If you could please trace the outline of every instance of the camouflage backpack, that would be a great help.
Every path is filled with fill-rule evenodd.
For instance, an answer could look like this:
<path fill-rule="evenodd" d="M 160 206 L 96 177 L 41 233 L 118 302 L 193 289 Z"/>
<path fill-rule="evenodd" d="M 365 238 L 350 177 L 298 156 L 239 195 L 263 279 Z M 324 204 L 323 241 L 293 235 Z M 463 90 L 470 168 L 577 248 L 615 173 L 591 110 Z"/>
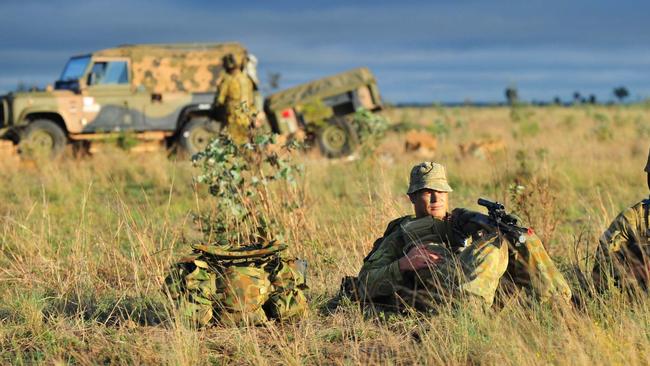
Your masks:
<path fill-rule="evenodd" d="M 280 254 L 287 246 L 274 242 L 270 242 L 240 247 L 213 245 L 193 245 L 194 252 L 192 256 L 184 258 L 173 266 L 165 282 L 167 290 L 179 307 L 181 316 L 196 324 L 203 326 L 214 320 L 227 325 L 238 325 L 261 324 L 270 319 L 287 319 L 301 315 L 307 310 L 307 302 L 304 293 L 306 287 L 306 261 L 294 258 L 283 258 Z"/>

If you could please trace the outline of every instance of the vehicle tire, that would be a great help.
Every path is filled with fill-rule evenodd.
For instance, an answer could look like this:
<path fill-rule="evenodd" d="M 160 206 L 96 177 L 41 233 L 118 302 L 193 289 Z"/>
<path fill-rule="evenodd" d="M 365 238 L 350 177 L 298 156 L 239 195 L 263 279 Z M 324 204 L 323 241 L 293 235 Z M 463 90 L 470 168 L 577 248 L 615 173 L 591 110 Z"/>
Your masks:
<path fill-rule="evenodd" d="M 64 130 L 51 120 L 45 119 L 37 119 L 28 124 L 26 128 L 20 133 L 20 140 L 18 146 L 19 151 L 21 155 L 32 158 L 46 158 L 55 159 L 61 155 L 67 143 L 67 138 Z"/>
<path fill-rule="evenodd" d="M 327 124 L 320 129 L 317 134 L 318 143 L 322 154 L 329 158 L 334 158 L 347 156 L 353 153 L 358 143 L 358 139 L 357 134 L 352 125 L 344 119 L 340 118 L 333 118 L 328 121 Z"/>
<path fill-rule="evenodd" d="M 217 121 L 213 120 L 206 116 L 196 116 L 191 118 L 182 128 L 178 137 L 178 142 L 180 146 L 187 154 L 192 155 L 204 150 L 210 141 L 216 137 L 221 129 L 221 123 Z"/>

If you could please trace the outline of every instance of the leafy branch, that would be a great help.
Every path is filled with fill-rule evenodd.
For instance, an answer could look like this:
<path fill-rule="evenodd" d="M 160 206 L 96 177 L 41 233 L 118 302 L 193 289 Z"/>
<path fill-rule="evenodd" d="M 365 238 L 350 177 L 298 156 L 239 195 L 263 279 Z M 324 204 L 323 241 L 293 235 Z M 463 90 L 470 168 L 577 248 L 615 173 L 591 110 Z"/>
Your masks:
<path fill-rule="evenodd" d="M 302 168 L 291 160 L 289 152 L 299 147 L 296 142 L 291 141 L 283 145 L 278 144 L 276 135 L 252 134 L 247 142 L 238 144 L 227 134 L 221 133 L 202 151 L 192 157 L 193 164 L 201 169 L 201 174 L 195 178 L 197 182 L 207 185 L 211 195 L 217 198 L 215 213 L 198 217 L 207 236 L 215 239 L 220 244 L 247 243 L 263 240 L 281 239 L 283 231 L 271 214 L 274 207 L 269 189 L 272 183 L 291 185 L 295 185 L 297 176 L 301 174 Z M 297 206 L 295 196 L 282 200 L 284 210 Z"/>

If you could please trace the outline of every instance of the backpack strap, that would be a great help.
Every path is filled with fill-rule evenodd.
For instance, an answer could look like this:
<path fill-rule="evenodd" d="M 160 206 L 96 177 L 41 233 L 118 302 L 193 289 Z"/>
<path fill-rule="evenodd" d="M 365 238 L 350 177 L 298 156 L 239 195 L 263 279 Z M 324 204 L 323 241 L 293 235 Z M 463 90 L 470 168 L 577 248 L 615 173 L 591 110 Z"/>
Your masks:
<path fill-rule="evenodd" d="M 217 259 L 229 260 L 252 259 L 268 257 L 276 254 L 286 249 L 287 245 L 273 241 L 265 243 L 255 243 L 245 246 L 217 245 L 195 244 L 191 245 L 195 252 L 200 253 L 207 254 Z"/>

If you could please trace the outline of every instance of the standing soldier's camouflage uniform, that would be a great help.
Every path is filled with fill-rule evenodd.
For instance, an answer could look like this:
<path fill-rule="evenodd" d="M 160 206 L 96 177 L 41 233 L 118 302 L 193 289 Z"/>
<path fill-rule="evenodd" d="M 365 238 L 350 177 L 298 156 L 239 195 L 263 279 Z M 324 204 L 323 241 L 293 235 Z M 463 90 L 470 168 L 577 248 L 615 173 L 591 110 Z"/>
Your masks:
<path fill-rule="evenodd" d="M 226 72 L 218 86 L 218 93 L 215 99 L 215 104 L 225 108 L 226 120 L 229 132 L 234 141 L 238 143 L 245 143 L 248 137 L 248 130 L 251 126 L 252 116 L 255 110 L 253 87 L 251 79 L 241 71 L 242 61 L 239 57 L 233 54 L 229 54 L 224 57 L 223 62 Z"/>
<path fill-rule="evenodd" d="M 373 249 L 364 260 L 358 279 L 359 295 L 364 302 L 399 305 L 407 304 L 421 309 L 449 298 L 459 299 L 459 295 L 466 295 L 486 305 L 492 305 L 498 285 L 506 279 L 531 291 L 542 301 L 555 297 L 567 300 L 571 298 L 571 292 L 565 279 L 552 262 L 536 234 L 527 235 L 525 243 L 516 245 L 497 235 L 493 228 L 485 227 L 477 217 L 486 215 L 460 208 L 455 209 L 450 213 L 446 212 L 446 192 L 453 191 L 447 182 L 444 167 L 436 163 L 426 162 L 412 168 L 408 193 L 416 212 L 416 217 L 406 216 L 393 221 L 389 224 L 383 237 L 375 241 Z M 444 208 L 435 201 L 443 201 L 445 210 L 442 215 L 418 208 L 421 191 L 431 195 L 430 205 Z M 405 265 L 405 262 L 414 263 L 421 260 L 422 252 L 416 253 L 417 248 L 426 248 L 428 253 L 434 253 L 425 265 Z"/>
<path fill-rule="evenodd" d="M 647 290 L 648 284 L 650 265 L 647 251 L 650 246 L 650 232 L 649 221 L 650 199 L 645 199 L 626 209 L 617 216 L 600 238 L 594 268 L 592 274 L 596 287 L 600 290 L 604 290 L 610 285 L 627 288 L 637 286 Z M 650 190 L 650 153 L 644 170 L 647 174 L 647 183 Z"/>

